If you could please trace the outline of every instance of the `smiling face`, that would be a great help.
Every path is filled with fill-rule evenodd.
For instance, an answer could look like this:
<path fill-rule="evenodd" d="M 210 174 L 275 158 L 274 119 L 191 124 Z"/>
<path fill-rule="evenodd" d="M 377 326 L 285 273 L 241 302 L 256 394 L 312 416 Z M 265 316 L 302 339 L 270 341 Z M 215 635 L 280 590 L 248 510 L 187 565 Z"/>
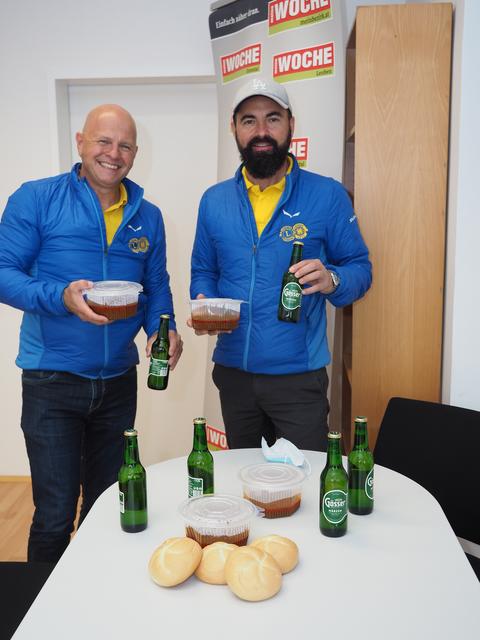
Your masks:
<path fill-rule="evenodd" d="M 252 177 L 260 179 L 273 177 L 285 168 L 288 151 L 293 133 L 294 121 L 288 110 L 283 108 L 271 99 L 261 96 L 254 96 L 241 103 L 234 116 L 232 127 L 240 153 L 248 172 Z"/>
<path fill-rule="evenodd" d="M 129 113 L 117 105 L 103 105 L 91 111 L 87 117 L 83 131 L 76 134 L 77 149 L 82 161 L 80 176 L 85 177 L 103 204 L 111 200 L 110 205 L 118 198 L 119 186 L 123 178 L 127 176 L 132 166 L 137 152 L 135 123 Z"/>

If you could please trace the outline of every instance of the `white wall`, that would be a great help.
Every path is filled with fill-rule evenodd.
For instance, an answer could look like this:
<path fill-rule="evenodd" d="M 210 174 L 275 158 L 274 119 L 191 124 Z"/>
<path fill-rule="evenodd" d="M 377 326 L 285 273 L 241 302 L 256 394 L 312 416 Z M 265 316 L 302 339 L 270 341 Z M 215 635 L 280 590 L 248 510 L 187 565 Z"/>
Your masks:
<path fill-rule="evenodd" d="M 0 137 L 3 149 L 1 162 L 0 207 L 1 212 L 9 195 L 24 181 L 57 173 L 59 169 L 58 139 L 54 80 L 82 78 L 195 77 L 214 75 L 208 28 L 209 0 L 138 0 L 134 3 L 124 0 L 81 1 L 51 0 L 42 3 L 35 0 L 3 0 L 0 4 L 0 82 L 2 97 L 0 104 Z M 14 363 L 18 346 L 18 333 L 21 313 L 1 304 L 0 313 L 2 336 L 0 343 L 0 397 L 2 409 L 2 442 L 0 475 L 25 475 L 30 473 L 20 426 L 21 396 L 20 373 Z M 145 438 L 145 462 L 150 463 L 166 454 L 181 455 L 164 439 L 169 430 L 185 429 L 191 442 L 191 421 L 166 415 L 158 432 Z M 167 208 L 160 195 L 158 202 L 166 213 L 167 235 L 170 225 L 172 240 L 168 247 L 172 267 L 176 266 L 175 242 L 182 242 L 182 258 L 193 235 L 196 211 L 192 211 L 191 228 L 185 229 L 175 228 L 172 207 Z M 206 345 L 198 344 L 200 378 L 194 381 L 189 374 L 193 363 L 177 371 L 179 378 L 172 380 L 170 393 L 180 397 L 182 389 L 179 379 L 182 373 L 187 393 L 203 393 Z M 178 149 L 160 147 L 155 154 L 168 153 L 178 172 L 182 172 L 182 159 Z M 151 391 L 150 402 L 141 403 L 146 413 L 158 412 L 161 421 L 162 402 L 153 399 Z M 177 289 L 188 296 L 188 278 L 185 274 Z M 216 157 L 216 129 L 213 125 L 210 153 Z M 216 166 L 212 166 L 208 183 L 215 182 Z M 192 104 L 189 119 L 194 120 L 196 106 Z M 185 335 L 185 312 L 179 319 Z M 169 127 L 168 118 L 164 126 Z"/>
<path fill-rule="evenodd" d="M 480 45 L 478 37 L 478 26 L 480 22 L 480 3 L 476 0 L 456 0 L 455 37 L 453 60 L 452 107 L 450 151 L 447 253 L 447 275 L 446 279 L 444 373 L 443 395 L 446 402 L 455 405 L 480 410 L 480 394 L 478 389 L 480 376 L 480 334 L 479 330 L 480 304 L 480 264 L 479 260 L 480 218 L 478 189 L 480 136 L 479 119 L 480 93 Z"/>

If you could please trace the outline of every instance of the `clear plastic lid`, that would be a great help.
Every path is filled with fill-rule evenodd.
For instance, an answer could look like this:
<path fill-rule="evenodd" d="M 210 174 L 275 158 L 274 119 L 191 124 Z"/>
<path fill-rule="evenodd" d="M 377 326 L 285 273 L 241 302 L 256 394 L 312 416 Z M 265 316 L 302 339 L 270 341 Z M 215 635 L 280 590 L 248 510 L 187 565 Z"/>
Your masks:
<path fill-rule="evenodd" d="M 203 309 L 208 310 L 212 310 L 216 312 L 226 310 L 224 309 L 239 311 L 240 309 L 240 305 L 245 302 L 243 300 L 224 298 L 202 298 L 198 299 L 192 300 L 190 302 L 193 311 Z"/>
<path fill-rule="evenodd" d="M 257 515 L 261 515 L 262 511 L 246 499 L 232 495 L 220 494 L 212 494 L 188 499 L 179 505 L 179 512 L 190 525 L 195 528 L 203 528 L 227 530 L 234 529 L 247 525 L 250 520 Z"/>
<path fill-rule="evenodd" d="M 93 284 L 93 287 L 84 291 L 88 299 L 105 304 L 115 305 L 137 300 L 139 294 L 143 289 L 142 285 L 135 282 L 116 280 L 111 280 L 107 281 L 98 281 Z"/>
<path fill-rule="evenodd" d="M 98 281 L 94 283 L 92 288 L 86 291 L 106 296 L 113 295 L 111 296 L 120 295 L 132 295 L 140 293 L 143 289 L 142 285 L 135 282 L 116 280 L 108 280 L 106 281 Z"/>
<path fill-rule="evenodd" d="M 289 464 L 279 463 L 262 463 L 247 466 L 242 468 L 239 473 L 240 479 L 245 484 L 257 488 L 273 490 L 283 490 L 292 488 L 301 485 L 306 477 L 305 471 L 301 468 Z"/>

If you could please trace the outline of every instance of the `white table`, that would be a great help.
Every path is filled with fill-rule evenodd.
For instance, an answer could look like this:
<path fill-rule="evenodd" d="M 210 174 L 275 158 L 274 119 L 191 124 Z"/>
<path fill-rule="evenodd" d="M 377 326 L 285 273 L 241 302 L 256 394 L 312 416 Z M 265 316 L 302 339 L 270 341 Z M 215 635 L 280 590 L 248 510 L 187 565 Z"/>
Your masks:
<path fill-rule="evenodd" d="M 176 509 L 187 494 L 186 458 L 178 458 L 148 467 L 149 528 L 140 534 L 126 534 L 120 529 L 117 486 L 112 486 L 100 497 L 14 635 L 15 640 L 46 638 L 53 640 L 185 638 L 189 640 L 214 640 L 222 635 L 226 640 L 289 639 L 298 638 L 380 640 L 478 640 L 480 636 L 480 585 L 438 503 L 425 489 L 398 473 L 376 465 L 375 476 L 375 510 L 370 516 L 349 516 L 348 534 L 334 540 L 320 534 L 318 522 L 319 476 L 325 464 L 325 453 L 306 452 L 313 471 L 305 483 L 300 509 L 292 517 L 277 519 L 256 518 L 250 530 L 250 540 L 273 532 L 294 539 L 300 548 L 299 567 L 284 577 L 281 592 L 270 600 L 257 603 L 242 602 L 225 586 L 206 585 L 193 577 L 181 585 L 168 589 L 157 586 L 149 578 L 147 566 L 151 553 L 165 538 L 184 535 L 183 522 Z M 215 452 L 215 487 L 217 492 L 242 494 L 237 472 L 243 465 L 264 461 L 260 449 Z"/>

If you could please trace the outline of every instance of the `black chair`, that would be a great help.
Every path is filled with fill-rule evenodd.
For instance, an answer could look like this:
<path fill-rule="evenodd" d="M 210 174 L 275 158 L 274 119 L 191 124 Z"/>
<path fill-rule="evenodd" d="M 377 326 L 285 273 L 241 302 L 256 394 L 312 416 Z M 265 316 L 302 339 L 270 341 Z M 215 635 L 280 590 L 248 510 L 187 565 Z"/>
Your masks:
<path fill-rule="evenodd" d="M 0 592 L 1 612 L 0 619 L 0 640 L 10 640 L 17 628 L 49 576 L 55 565 L 50 563 L 28 562 L 0 562 Z"/>
<path fill-rule="evenodd" d="M 390 399 L 382 421 L 374 452 L 375 462 L 407 476 L 427 489 L 438 501 L 457 536 L 480 545 L 480 502 L 479 498 L 480 412 L 443 404 L 395 397 Z M 480 579 L 480 559 L 467 553 L 468 558 L 478 578 Z"/>

